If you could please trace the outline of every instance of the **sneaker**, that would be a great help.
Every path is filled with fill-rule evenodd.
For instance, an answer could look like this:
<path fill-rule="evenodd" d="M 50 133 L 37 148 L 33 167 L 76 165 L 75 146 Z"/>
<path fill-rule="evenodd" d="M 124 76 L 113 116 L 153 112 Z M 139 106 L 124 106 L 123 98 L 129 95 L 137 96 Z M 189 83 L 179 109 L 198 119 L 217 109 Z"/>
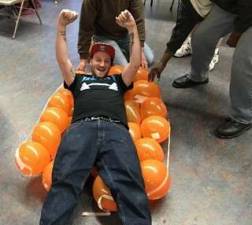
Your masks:
<path fill-rule="evenodd" d="M 191 55 L 192 53 L 191 40 L 191 36 L 189 35 L 182 45 L 176 52 L 174 55 L 174 56 L 179 58 Z"/>
<path fill-rule="evenodd" d="M 215 51 L 214 55 L 209 65 L 209 71 L 212 71 L 217 63 L 219 62 L 219 48 L 216 48 Z"/>

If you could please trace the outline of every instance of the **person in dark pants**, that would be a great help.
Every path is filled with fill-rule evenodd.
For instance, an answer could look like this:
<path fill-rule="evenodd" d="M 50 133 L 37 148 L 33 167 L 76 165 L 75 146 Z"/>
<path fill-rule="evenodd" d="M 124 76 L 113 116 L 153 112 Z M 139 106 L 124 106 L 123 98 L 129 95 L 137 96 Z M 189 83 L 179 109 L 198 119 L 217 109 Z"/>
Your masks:
<path fill-rule="evenodd" d="M 62 10 L 58 18 L 56 45 L 56 55 L 64 80 L 64 85 L 73 93 L 74 99 L 74 112 L 71 126 L 65 132 L 58 150 L 54 163 L 52 179 L 52 186 L 44 203 L 41 213 L 40 225 L 67 225 L 71 224 L 71 218 L 76 205 L 80 197 L 81 192 L 93 166 L 97 166 L 99 174 L 110 189 L 118 207 L 118 215 L 123 225 L 151 225 L 151 217 L 147 197 L 145 192 L 144 185 L 139 162 L 133 142 L 128 131 L 126 117 L 123 100 L 123 93 L 130 88 L 135 74 L 140 65 L 141 53 L 141 48 L 135 20 L 128 10 L 122 11 L 116 19 L 117 24 L 128 30 L 129 36 L 131 37 L 132 49 L 129 63 L 121 74 L 108 76 L 108 72 L 113 62 L 115 54 L 115 49 L 110 45 L 103 43 L 94 43 L 90 52 L 91 75 L 79 74 L 75 74 L 72 64 L 68 58 L 66 38 L 66 26 L 77 18 L 77 14 L 69 10 Z"/>
<path fill-rule="evenodd" d="M 145 30 L 144 11 L 143 4 L 142 0 L 133 0 L 135 1 L 127 0 L 120 1 L 110 0 L 83 0 L 80 17 L 79 29 L 78 48 L 78 52 L 80 56 L 80 61 L 79 65 L 77 69 L 80 71 L 84 71 L 85 67 L 88 63 L 88 53 L 92 40 L 96 42 L 99 41 L 112 45 L 115 49 L 115 56 L 114 63 L 119 64 L 125 66 L 128 64 L 130 53 L 130 46 L 129 37 L 126 29 L 119 26 L 114 20 L 115 16 L 120 12 L 127 9 L 133 16 L 136 22 L 139 34 L 142 49 L 141 54 L 141 67 L 146 68 L 153 63 L 154 58 L 153 53 L 149 46 L 145 42 Z"/>
<path fill-rule="evenodd" d="M 159 61 L 154 64 L 149 73 L 149 79 L 153 81 L 156 77 L 160 80 L 161 75 L 167 64 L 172 57 L 182 57 L 178 55 L 185 55 L 191 53 L 191 43 L 188 43 L 188 40 L 190 40 L 189 34 L 193 31 L 198 24 L 203 21 L 205 17 L 209 14 L 210 10 L 211 10 L 212 4 L 210 0 L 180 0 L 178 4 L 177 14 L 177 18 L 175 26 L 172 31 L 172 34 L 169 41 L 167 42 L 165 50 Z M 216 53 L 209 64 L 209 70 L 212 70 L 217 62 L 219 61 L 219 56 L 218 49 L 216 49 Z"/>
<path fill-rule="evenodd" d="M 193 51 L 191 65 L 191 72 L 180 77 L 174 80 L 172 84 L 174 88 L 188 88 L 208 83 L 208 69 L 207 67 L 214 53 L 214 50 L 220 38 L 230 33 L 231 33 L 227 42 L 228 45 L 232 47 L 236 47 L 234 53 L 231 73 L 230 92 L 231 107 L 229 116 L 215 131 L 215 135 L 220 138 L 233 138 L 239 136 L 252 127 L 252 47 L 251 43 L 252 37 L 252 0 L 213 0 L 214 5 L 210 13 L 204 21 L 199 26 L 192 35 L 192 47 Z"/>

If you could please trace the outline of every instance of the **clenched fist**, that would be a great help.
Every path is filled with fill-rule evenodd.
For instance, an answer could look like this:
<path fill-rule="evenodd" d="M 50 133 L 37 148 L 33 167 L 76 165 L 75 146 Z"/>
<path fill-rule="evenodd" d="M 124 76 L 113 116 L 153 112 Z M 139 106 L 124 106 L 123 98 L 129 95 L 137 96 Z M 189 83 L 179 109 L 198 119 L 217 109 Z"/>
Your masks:
<path fill-rule="evenodd" d="M 65 9 L 61 10 L 61 11 L 58 17 L 58 25 L 61 26 L 66 26 L 76 20 L 78 16 L 78 13 L 77 12 L 66 9 Z"/>
<path fill-rule="evenodd" d="M 132 32 L 136 27 L 136 23 L 134 18 L 131 13 L 127 10 L 122 11 L 116 18 L 116 21 L 118 25 L 125 28 L 130 32 Z"/>

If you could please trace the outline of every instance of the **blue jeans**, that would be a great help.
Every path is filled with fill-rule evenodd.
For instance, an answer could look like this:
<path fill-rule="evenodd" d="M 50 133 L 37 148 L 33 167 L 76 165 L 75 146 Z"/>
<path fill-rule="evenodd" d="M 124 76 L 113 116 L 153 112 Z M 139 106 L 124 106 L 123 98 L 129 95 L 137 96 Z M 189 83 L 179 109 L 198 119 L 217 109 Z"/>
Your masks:
<path fill-rule="evenodd" d="M 115 53 L 114 64 L 117 65 L 121 65 L 126 66 L 128 63 L 130 55 L 129 52 L 130 46 L 129 48 L 130 39 L 129 41 L 129 36 L 116 40 L 106 36 L 95 35 L 92 39 L 96 42 L 103 42 L 112 45 L 115 49 Z M 149 66 L 151 66 L 152 65 L 154 61 L 154 57 L 153 52 L 149 46 L 145 43 L 144 44 L 144 53 Z"/>
<path fill-rule="evenodd" d="M 119 217 L 123 225 L 151 225 L 151 217 L 147 197 L 144 190 L 144 185 L 138 159 L 134 145 L 127 129 L 122 125 L 117 123 L 107 122 L 102 120 L 88 121 L 81 120 L 72 124 L 63 137 L 54 163 L 52 187 L 44 203 L 41 214 L 40 225 L 69 225 L 73 211 L 78 202 L 86 180 L 93 166 L 97 166 L 99 174 L 110 189 L 113 197 L 117 203 Z"/>

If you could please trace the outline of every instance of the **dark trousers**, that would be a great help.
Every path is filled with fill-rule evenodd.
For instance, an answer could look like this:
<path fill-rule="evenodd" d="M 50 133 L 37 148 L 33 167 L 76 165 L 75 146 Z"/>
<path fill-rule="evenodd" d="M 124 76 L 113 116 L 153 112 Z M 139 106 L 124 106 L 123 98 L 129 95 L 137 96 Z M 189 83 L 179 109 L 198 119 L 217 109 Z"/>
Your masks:
<path fill-rule="evenodd" d="M 147 197 L 144 190 L 144 185 L 138 159 L 135 148 L 128 131 L 123 125 L 102 120 L 88 121 L 81 120 L 71 125 L 64 135 L 55 160 L 53 170 L 53 180 L 51 189 L 44 203 L 41 214 L 40 225 L 69 225 L 73 211 L 78 202 L 86 180 L 93 166 L 96 165 L 103 180 L 110 189 L 118 207 L 118 214 L 123 225 L 151 225 L 151 217 Z"/>
<path fill-rule="evenodd" d="M 196 25 L 204 19 L 197 13 L 197 12 L 194 8 L 190 1 L 191 0 L 180 0 L 178 6 L 177 13 L 177 17 L 176 24 L 172 31 L 172 34 L 168 43 L 167 44 L 167 48 L 171 53 L 175 54 L 176 52 L 182 45 L 185 40 L 195 26 Z"/>

